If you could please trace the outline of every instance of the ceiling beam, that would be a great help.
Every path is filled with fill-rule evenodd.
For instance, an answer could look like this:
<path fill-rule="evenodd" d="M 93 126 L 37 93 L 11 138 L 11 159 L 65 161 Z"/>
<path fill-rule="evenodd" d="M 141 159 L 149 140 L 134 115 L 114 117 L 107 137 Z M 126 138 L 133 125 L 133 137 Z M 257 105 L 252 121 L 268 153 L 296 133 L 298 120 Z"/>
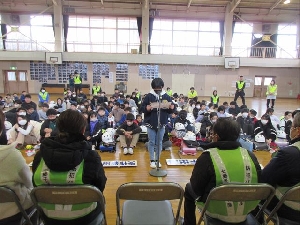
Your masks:
<path fill-rule="evenodd" d="M 273 4 L 269 10 L 269 13 L 275 8 L 283 1 L 281 0 L 277 0 L 277 2 Z"/>
<path fill-rule="evenodd" d="M 101 4 L 103 5 L 104 4 L 103 0 L 101 0 Z"/>
<path fill-rule="evenodd" d="M 191 6 L 192 0 L 189 0 L 187 7 L 188 8 Z"/>
<path fill-rule="evenodd" d="M 52 0 L 53 4 L 53 5 L 57 6 L 58 5 L 56 1 L 57 0 Z"/>
<path fill-rule="evenodd" d="M 231 13 L 234 11 L 241 1 L 242 0 L 232 0 L 231 4 L 230 2 L 231 7 L 230 12 Z"/>

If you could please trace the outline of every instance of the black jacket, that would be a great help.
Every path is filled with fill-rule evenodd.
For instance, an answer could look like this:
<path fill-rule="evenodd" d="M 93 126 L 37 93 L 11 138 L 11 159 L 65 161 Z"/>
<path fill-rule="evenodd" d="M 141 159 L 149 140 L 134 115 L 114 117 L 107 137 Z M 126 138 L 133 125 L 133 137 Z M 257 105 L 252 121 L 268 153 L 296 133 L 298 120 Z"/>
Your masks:
<path fill-rule="evenodd" d="M 262 182 L 267 183 L 275 187 L 277 186 L 288 187 L 292 187 L 300 182 L 300 164 L 299 166 L 300 158 L 300 150 L 293 146 L 288 146 L 279 150 L 277 155 L 273 158 L 271 160 L 267 166 L 262 170 Z M 295 221 L 300 221 L 300 215 L 299 211 L 296 211 L 284 205 L 283 204 L 277 213 L 280 217 L 283 217 Z M 275 196 L 271 202 L 268 206 L 268 208 L 273 209 L 278 202 L 277 198 Z M 299 142 L 300 138 L 299 138 L 292 141 L 292 143 Z"/>
<path fill-rule="evenodd" d="M 207 136 L 207 132 L 208 134 L 212 128 L 213 125 L 209 118 L 209 116 L 208 118 L 207 116 L 203 118 L 201 122 L 200 134 L 204 136 Z M 208 131 L 207 128 L 209 127 L 210 127 Z"/>
<path fill-rule="evenodd" d="M 277 134 L 276 130 L 270 122 L 269 122 L 265 125 L 262 124 L 260 119 L 255 123 L 254 128 L 254 135 L 256 135 L 260 133 L 262 131 L 265 138 L 267 139 L 271 139 L 273 141 L 277 140 L 276 139 Z"/>
<path fill-rule="evenodd" d="M 120 125 L 116 131 L 116 133 L 120 135 L 124 135 L 124 131 L 121 129 L 124 129 L 126 131 L 132 131 L 132 135 L 133 134 L 141 133 L 142 131 L 142 130 L 139 125 L 138 125 L 135 123 L 134 123 L 130 126 L 129 127 L 125 121 L 121 126 Z"/>
<path fill-rule="evenodd" d="M 248 116 L 245 118 L 244 118 L 241 116 L 240 115 L 237 119 L 237 121 L 239 124 L 242 130 L 243 130 L 243 134 L 251 135 L 253 138 L 254 134 L 254 125 L 251 118 Z"/>
<path fill-rule="evenodd" d="M 86 137 L 90 136 L 92 138 L 88 141 L 94 142 L 92 141 L 100 141 L 101 139 L 102 133 L 102 129 L 106 129 L 106 127 L 101 127 L 101 125 L 98 121 L 95 125 L 94 129 L 91 133 L 90 128 L 90 123 L 88 123 L 86 127 L 84 136 Z"/>
<path fill-rule="evenodd" d="M 216 187 L 216 176 L 213 163 L 211 158 L 210 153 L 205 151 L 201 155 L 197 160 L 192 173 L 190 180 L 191 185 L 193 190 L 197 196 L 200 196 L 199 201 L 204 202 L 206 201 L 208 195 L 212 188 Z M 225 151 L 232 151 L 232 149 L 236 149 L 240 146 L 240 142 L 227 142 L 214 142 L 209 144 L 209 148 L 217 148 L 221 149 Z M 254 163 L 257 173 L 258 180 L 260 183 L 261 168 L 257 160 L 257 159 L 253 153 L 248 151 L 249 155 Z M 233 163 L 232 166 L 236 166 Z"/>
<path fill-rule="evenodd" d="M 46 134 L 44 131 L 45 128 L 50 128 L 50 120 L 48 119 L 46 120 L 45 120 L 41 126 L 40 132 L 41 138 L 42 139 L 46 138 L 45 137 L 45 133 Z M 51 137 L 55 137 L 58 133 L 58 131 L 59 130 L 56 129 L 52 130 L 51 135 Z"/>
<path fill-rule="evenodd" d="M 158 114 L 157 109 L 154 108 L 153 110 L 149 111 L 145 108 L 153 102 L 158 102 L 159 99 L 154 95 L 150 93 L 148 93 L 144 99 L 142 104 L 141 109 L 144 114 L 144 122 L 146 126 L 151 128 L 152 129 L 157 130 L 158 124 Z M 168 123 L 168 118 L 169 114 L 173 113 L 174 110 L 170 109 L 161 109 L 160 116 L 160 123 L 163 127 L 164 126 Z M 161 97 L 160 101 L 165 101 L 172 102 L 171 98 L 165 92 Z"/>
<path fill-rule="evenodd" d="M 68 171 L 72 169 L 78 165 L 84 160 L 84 164 L 82 178 L 83 183 L 92 185 L 98 188 L 103 193 L 107 179 L 101 162 L 101 159 L 97 152 L 91 150 L 91 146 L 88 142 L 84 141 L 84 135 L 73 135 L 70 137 L 66 140 L 60 140 L 57 136 L 54 140 L 54 138 L 47 138 L 42 141 L 40 149 L 35 156 L 33 161 L 32 170 L 34 174 L 35 172 L 42 158 L 43 158 L 45 162 L 49 169 L 57 172 L 61 172 Z M 99 206 L 94 211 L 87 215 L 81 218 L 73 220 L 67 221 L 61 221 L 50 219 L 48 218 L 46 222 L 53 224 L 60 225 L 77 225 L 87 224 L 97 217 L 100 212 Z M 33 185 L 35 186 L 34 179 L 33 178 Z"/>

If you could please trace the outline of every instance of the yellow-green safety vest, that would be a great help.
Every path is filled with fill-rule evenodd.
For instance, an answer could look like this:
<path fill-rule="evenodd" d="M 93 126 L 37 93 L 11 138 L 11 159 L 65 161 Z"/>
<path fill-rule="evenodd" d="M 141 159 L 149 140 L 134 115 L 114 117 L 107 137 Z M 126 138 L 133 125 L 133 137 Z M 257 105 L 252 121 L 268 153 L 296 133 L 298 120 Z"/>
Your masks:
<path fill-rule="evenodd" d="M 216 96 L 212 95 L 211 98 L 212 98 L 212 102 L 213 104 L 217 104 L 218 102 L 219 97 L 217 94 Z"/>
<path fill-rule="evenodd" d="M 138 104 L 141 104 L 141 95 L 139 91 L 138 93 L 137 91 L 136 96 L 138 100 Z"/>
<path fill-rule="evenodd" d="M 74 84 L 81 84 L 82 82 L 80 76 L 75 76 L 74 79 Z"/>
<path fill-rule="evenodd" d="M 277 85 L 276 84 L 274 85 L 269 85 L 267 89 L 266 95 L 273 94 L 273 95 L 277 95 Z"/>
<path fill-rule="evenodd" d="M 168 90 L 170 91 L 166 91 L 167 95 L 172 96 L 172 90 Z"/>
<path fill-rule="evenodd" d="M 93 89 L 93 95 L 96 95 L 101 89 L 101 87 L 99 86 L 93 86 L 92 91 Z"/>
<path fill-rule="evenodd" d="M 207 150 L 210 154 L 213 163 L 216 176 L 216 186 L 229 183 L 246 183 L 244 184 L 257 183 L 258 181 L 257 172 L 254 164 L 246 149 L 238 147 L 238 149 L 230 150 L 220 150 L 216 148 L 211 149 Z M 222 201 L 217 201 L 213 200 L 210 203 L 206 212 L 208 216 L 224 221 L 228 223 L 237 223 L 245 221 L 248 214 L 250 212 L 256 207 L 259 202 L 257 201 L 238 202 Z M 204 204 L 201 202 L 196 202 L 196 204 L 199 208 L 203 208 Z"/>
<path fill-rule="evenodd" d="M 44 92 L 39 92 L 39 94 L 43 100 L 46 100 L 48 93 L 49 92 L 46 92 L 42 93 Z"/>
<path fill-rule="evenodd" d="M 79 184 L 77 185 L 83 184 L 82 178 L 84 163 L 83 161 L 73 169 L 69 171 L 63 172 L 58 172 L 52 171 L 48 168 L 43 159 L 42 158 L 33 176 L 34 182 L 37 186 L 50 184 L 54 185 L 55 184 Z M 87 215 L 93 211 L 97 206 L 97 202 L 91 203 L 86 203 L 71 205 L 60 205 L 52 204 L 38 203 L 43 210 L 46 216 L 53 219 L 64 220 L 70 220 L 79 218 Z"/>
<path fill-rule="evenodd" d="M 243 81 L 239 81 L 237 82 L 238 86 L 238 88 L 240 91 L 243 87 L 245 82 Z"/>
<path fill-rule="evenodd" d="M 288 190 L 292 188 L 293 187 L 285 187 L 277 186 L 276 189 L 275 194 L 278 199 L 280 199 Z M 285 201 L 284 204 L 285 205 L 290 208 L 294 210 L 300 211 L 300 202 L 292 201 Z M 298 141 L 291 145 L 291 146 L 295 146 L 300 152 L 300 141 Z M 299 183 L 294 186 L 299 186 L 300 184 L 300 183 Z"/>
<path fill-rule="evenodd" d="M 190 99 L 194 98 L 198 96 L 196 91 L 193 92 L 193 94 L 190 90 L 188 93 L 188 98 Z"/>

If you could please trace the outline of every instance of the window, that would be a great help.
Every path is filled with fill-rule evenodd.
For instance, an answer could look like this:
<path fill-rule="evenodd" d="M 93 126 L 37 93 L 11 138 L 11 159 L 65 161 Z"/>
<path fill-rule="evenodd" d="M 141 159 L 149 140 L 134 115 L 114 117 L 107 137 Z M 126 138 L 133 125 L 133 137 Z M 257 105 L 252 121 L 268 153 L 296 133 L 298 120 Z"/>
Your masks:
<path fill-rule="evenodd" d="M 255 77 L 255 86 L 261 86 L 262 81 L 262 77 Z"/>
<path fill-rule="evenodd" d="M 266 86 L 270 85 L 271 81 L 273 78 L 271 77 L 265 77 L 264 80 L 264 86 Z"/>
<path fill-rule="evenodd" d="M 253 28 L 253 24 L 246 23 L 236 22 L 234 27 L 234 31 L 232 39 L 232 45 L 231 43 L 232 49 L 232 55 L 235 56 L 247 57 L 250 55 L 250 51 L 247 51 L 247 49 L 251 47 L 252 37 Z"/>
<path fill-rule="evenodd" d="M 19 81 L 27 81 L 26 72 L 19 72 Z"/>
<path fill-rule="evenodd" d="M 14 72 L 8 72 L 7 75 L 8 81 L 16 81 L 16 73 Z"/>
<path fill-rule="evenodd" d="M 297 25 L 293 24 L 285 25 L 287 24 L 281 24 L 278 26 L 278 30 L 277 35 L 278 33 L 277 40 L 277 57 L 280 58 L 296 58 L 297 54 Z"/>

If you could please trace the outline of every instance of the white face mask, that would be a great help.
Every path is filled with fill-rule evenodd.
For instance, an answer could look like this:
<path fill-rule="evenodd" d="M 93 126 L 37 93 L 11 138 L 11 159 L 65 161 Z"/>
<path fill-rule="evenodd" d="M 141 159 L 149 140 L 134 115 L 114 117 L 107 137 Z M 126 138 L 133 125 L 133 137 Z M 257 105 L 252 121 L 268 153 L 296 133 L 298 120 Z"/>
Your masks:
<path fill-rule="evenodd" d="M 212 123 L 215 123 L 217 121 L 215 120 L 211 120 Z"/>
<path fill-rule="evenodd" d="M 249 115 L 247 114 L 249 113 L 245 112 L 243 114 L 242 112 L 242 117 L 245 118 Z"/>
<path fill-rule="evenodd" d="M 44 93 L 45 91 L 46 90 L 42 90 L 40 91 Z"/>
<path fill-rule="evenodd" d="M 71 96 L 76 97 L 76 95 L 73 95 Z"/>
<path fill-rule="evenodd" d="M 192 108 L 195 108 L 195 105 L 192 105 Z"/>
<path fill-rule="evenodd" d="M 127 122 L 127 125 L 130 126 L 134 123 L 132 122 Z"/>
<path fill-rule="evenodd" d="M 69 100 L 66 100 L 67 103 L 69 103 Z"/>
<path fill-rule="evenodd" d="M 268 123 L 268 120 L 261 120 L 261 122 L 264 126 L 265 125 Z"/>
<path fill-rule="evenodd" d="M 19 112 L 18 114 L 22 116 L 26 116 L 26 112 Z"/>
<path fill-rule="evenodd" d="M 28 122 L 25 120 L 20 120 L 19 122 L 18 120 L 19 125 L 23 126 Z"/>
<path fill-rule="evenodd" d="M 196 108 L 199 109 L 200 109 L 200 105 L 197 105 Z"/>
<path fill-rule="evenodd" d="M 84 106 L 80 106 L 81 109 L 84 109 L 86 107 Z"/>

